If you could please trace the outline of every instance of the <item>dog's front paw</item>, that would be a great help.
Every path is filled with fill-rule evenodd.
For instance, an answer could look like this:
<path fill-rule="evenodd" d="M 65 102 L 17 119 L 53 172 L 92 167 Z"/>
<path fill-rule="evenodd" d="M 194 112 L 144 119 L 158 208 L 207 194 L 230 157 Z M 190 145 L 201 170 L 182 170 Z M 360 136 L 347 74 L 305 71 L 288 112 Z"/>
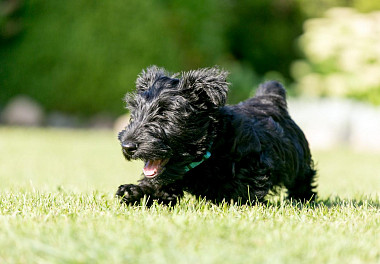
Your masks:
<path fill-rule="evenodd" d="M 128 184 L 124 184 L 126 185 L 120 185 L 115 195 L 121 198 L 121 202 L 124 203 L 133 205 L 135 204 L 139 204 L 142 197 L 143 199 L 144 195 L 141 189 L 138 185 Z"/>

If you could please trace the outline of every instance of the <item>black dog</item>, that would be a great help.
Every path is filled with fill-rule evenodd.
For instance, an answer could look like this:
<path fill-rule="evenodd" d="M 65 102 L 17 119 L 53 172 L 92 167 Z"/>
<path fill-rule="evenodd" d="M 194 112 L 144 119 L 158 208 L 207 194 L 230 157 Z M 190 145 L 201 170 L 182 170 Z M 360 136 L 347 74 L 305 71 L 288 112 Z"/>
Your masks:
<path fill-rule="evenodd" d="M 139 203 L 144 196 L 149 197 L 148 204 L 155 200 L 161 203 L 174 205 L 184 195 L 184 191 L 218 203 L 224 200 L 245 203 L 249 201 L 263 201 L 268 192 L 276 186 L 286 186 L 289 198 L 309 201 L 315 198 L 314 186 L 315 170 L 306 138 L 301 130 L 290 117 L 287 110 L 286 91 L 280 83 L 273 81 L 262 84 L 258 89 L 255 97 L 235 105 L 225 106 L 228 88 L 227 73 L 217 68 L 209 68 L 172 75 L 168 74 L 164 69 L 153 66 L 140 74 L 136 82 L 137 93 L 125 97 L 131 116 L 130 124 L 118 134 L 123 153 L 127 160 L 140 159 L 145 162 L 144 175 L 137 185 L 128 184 L 120 186 L 116 194 L 127 204 Z"/>

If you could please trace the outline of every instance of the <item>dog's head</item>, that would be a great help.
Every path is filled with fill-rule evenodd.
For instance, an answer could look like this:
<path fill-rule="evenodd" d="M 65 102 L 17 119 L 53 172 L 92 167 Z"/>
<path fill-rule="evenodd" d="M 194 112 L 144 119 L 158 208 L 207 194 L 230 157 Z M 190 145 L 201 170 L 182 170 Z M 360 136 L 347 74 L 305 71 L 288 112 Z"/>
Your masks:
<path fill-rule="evenodd" d="M 134 159 L 140 159 L 145 162 L 144 173 L 146 177 L 151 178 L 164 174 L 170 177 L 180 177 L 185 164 L 201 159 L 208 149 L 215 135 L 216 124 L 218 119 L 218 109 L 224 105 L 227 97 L 228 85 L 226 81 L 227 73 L 219 68 L 208 68 L 171 75 L 161 68 L 153 66 L 139 74 L 136 83 L 136 93 L 126 95 L 126 102 L 131 115 L 130 123 L 119 134 L 119 138 L 125 158 L 129 160 Z"/>

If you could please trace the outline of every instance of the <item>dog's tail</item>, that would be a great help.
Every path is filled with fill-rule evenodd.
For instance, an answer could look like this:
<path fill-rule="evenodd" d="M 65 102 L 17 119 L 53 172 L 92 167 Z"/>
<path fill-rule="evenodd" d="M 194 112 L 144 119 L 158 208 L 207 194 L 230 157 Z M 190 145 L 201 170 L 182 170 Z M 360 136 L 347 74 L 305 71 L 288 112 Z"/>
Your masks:
<path fill-rule="evenodd" d="M 270 96 L 281 97 L 282 100 L 286 101 L 286 91 L 282 84 L 276 81 L 268 81 L 260 85 L 256 92 L 256 97 L 261 96 Z"/>

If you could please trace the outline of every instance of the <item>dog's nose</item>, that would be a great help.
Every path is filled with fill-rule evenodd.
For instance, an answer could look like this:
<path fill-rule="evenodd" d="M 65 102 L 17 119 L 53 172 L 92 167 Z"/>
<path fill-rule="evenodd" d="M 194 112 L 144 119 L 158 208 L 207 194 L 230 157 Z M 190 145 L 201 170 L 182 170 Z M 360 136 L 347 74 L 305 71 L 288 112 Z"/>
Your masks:
<path fill-rule="evenodd" d="M 130 142 L 124 142 L 123 144 L 122 142 L 122 147 L 128 154 L 132 155 L 136 152 L 137 148 L 137 144 Z"/>

